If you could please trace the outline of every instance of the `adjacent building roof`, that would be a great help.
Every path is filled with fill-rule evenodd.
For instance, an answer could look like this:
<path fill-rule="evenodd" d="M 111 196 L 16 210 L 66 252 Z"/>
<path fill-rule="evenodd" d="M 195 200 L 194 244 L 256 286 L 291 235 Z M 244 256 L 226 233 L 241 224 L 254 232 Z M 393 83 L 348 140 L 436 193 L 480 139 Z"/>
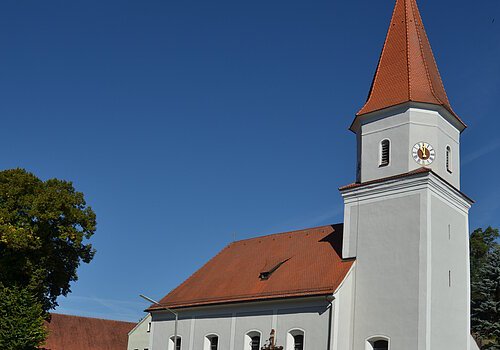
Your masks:
<path fill-rule="evenodd" d="M 378 65 L 366 103 L 356 116 L 358 116 L 407 102 L 418 102 L 444 106 L 465 128 L 465 125 L 455 113 L 450 104 L 427 36 L 424 27 L 417 5 L 416 0 L 397 0 L 388 32 Z"/>
<path fill-rule="evenodd" d="M 51 321 L 47 323 L 49 334 L 46 344 L 43 348 L 49 350 L 122 350 L 127 349 L 128 333 L 135 325 L 135 323 L 84 317 L 59 314 L 51 314 Z"/>
<path fill-rule="evenodd" d="M 231 243 L 189 278 L 160 301 L 161 306 L 176 308 L 235 302 L 265 300 L 278 298 L 326 295 L 334 293 L 348 273 L 353 261 L 344 261 L 341 257 L 343 226 L 338 224 L 260 237 Z M 153 305 L 148 310 L 162 309 L 159 305 Z"/>

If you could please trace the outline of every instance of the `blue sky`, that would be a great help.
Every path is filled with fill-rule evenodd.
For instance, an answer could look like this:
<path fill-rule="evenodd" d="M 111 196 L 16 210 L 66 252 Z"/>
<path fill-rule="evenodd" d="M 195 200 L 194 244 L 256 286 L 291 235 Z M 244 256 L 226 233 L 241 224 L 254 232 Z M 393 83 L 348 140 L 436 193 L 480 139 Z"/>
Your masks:
<path fill-rule="evenodd" d="M 45 179 L 53 177 L 71 180 L 98 214 L 98 229 L 92 241 L 98 252 L 93 262 L 78 269 L 80 278 L 69 297 L 60 299 L 57 312 L 136 321 L 147 305 L 137 297 L 140 292 L 159 299 L 232 240 L 342 221 L 343 205 L 337 188 L 355 180 L 355 138 L 347 129 L 366 97 L 394 6 L 393 0 L 313 1 L 126 1 L 5 1 L 0 2 L 0 64 L 1 168 L 23 167 Z M 500 97 L 500 1 L 420 0 L 419 4 L 447 91 L 455 110 L 469 126 L 462 136 L 462 190 L 477 201 L 471 212 L 471 228 L 490 225 L 500 227 L 500 155 L 498 102 Z"/>

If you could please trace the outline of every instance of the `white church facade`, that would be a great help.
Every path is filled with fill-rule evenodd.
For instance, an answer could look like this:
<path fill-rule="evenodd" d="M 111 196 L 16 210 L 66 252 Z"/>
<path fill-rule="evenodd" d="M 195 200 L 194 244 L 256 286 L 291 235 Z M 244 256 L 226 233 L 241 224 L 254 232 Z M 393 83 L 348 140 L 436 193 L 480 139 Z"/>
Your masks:
<path fill-rule="evenodd" d="M 460 191 L 460 136 L 466 125 L 453 110 L 446 94 L 415 0 L 396 0 L 393 16 L 366 104 L 356 115 L 350 129 L 357 138 L 357 170 L 355 183 L 339 188 L 345 204 L 344 223 L 265 236 L 231 243 L 184 282 L 147 310 L 152 316 L 147 326 L 148 344 L 137 345 L 137 350 L 260 350 L 273 331 L 276 346 L 289 350 L 478 350 L 470 334 L 469 232 L 468 213 L 473 201 Z M 178 314 L 177 322 L 169 309 Z"/>

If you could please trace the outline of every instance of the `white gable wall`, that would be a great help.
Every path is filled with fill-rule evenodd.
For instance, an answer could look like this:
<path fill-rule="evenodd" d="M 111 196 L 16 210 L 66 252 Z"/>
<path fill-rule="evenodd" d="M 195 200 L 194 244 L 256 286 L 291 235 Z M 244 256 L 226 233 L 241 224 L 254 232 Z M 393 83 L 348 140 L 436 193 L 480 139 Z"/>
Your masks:
<path fill-rule="evenodd" d="M 150 332 L 148 332 L 148 326 L 151 321 L 151 316 L 152 315 L 148 314 L 129 332 L 128 337 L 128 343 L 127 350 L 134 350 L 136 349 L 141 350 L 150 349 Z"/>

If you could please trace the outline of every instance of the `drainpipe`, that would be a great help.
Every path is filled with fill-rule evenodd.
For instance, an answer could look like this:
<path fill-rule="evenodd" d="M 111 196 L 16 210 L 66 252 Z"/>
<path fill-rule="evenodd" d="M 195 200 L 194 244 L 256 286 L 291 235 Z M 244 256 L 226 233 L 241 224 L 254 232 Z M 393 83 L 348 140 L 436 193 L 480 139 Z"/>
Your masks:
<path fill-rule="evenodd" d="M 327 346 L 326 350 L 331 350 L 332 334 L 333 313 L 333 302 L 335 299 L 336 298 L 332 295 L 330 295 L 326 297 L 326 301 L 329 302 L 329 316 L 328 327 Z"/>

